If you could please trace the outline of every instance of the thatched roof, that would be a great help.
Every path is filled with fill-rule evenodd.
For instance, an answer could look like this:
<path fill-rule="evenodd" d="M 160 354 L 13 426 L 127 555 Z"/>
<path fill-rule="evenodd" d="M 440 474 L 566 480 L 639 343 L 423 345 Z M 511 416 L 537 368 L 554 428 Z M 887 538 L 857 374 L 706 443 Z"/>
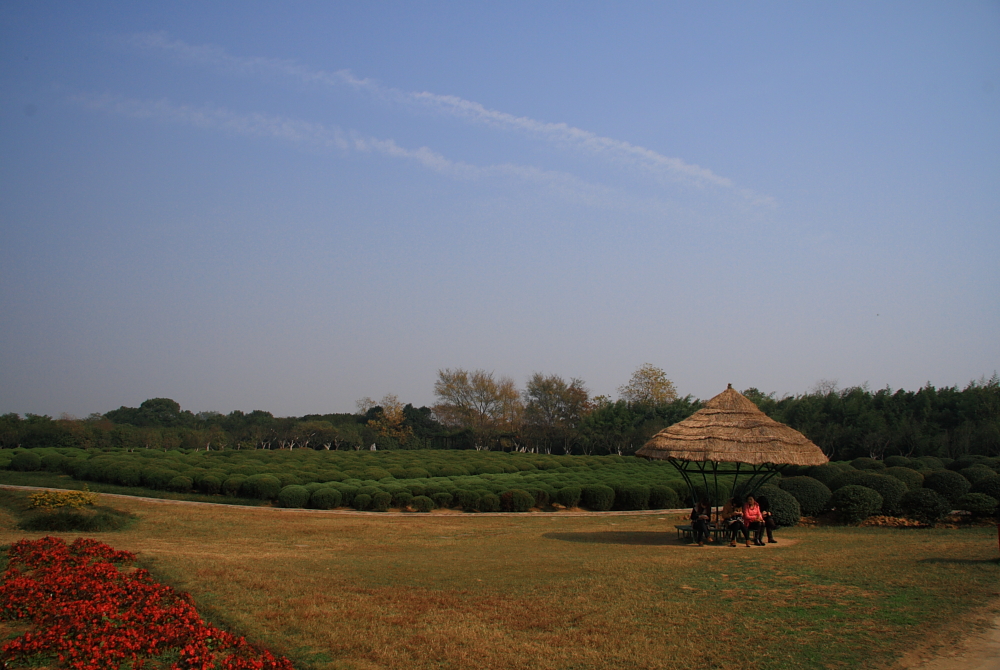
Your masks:
<path fill-rule="evenodd" d="M 753 402 L 729 386 L 727 389 L 707 402 L 703 408 L 691 416 L 657 433 L 635 455 L 656 459 L 676 459 L 694 461 L 736 462 L 757 465 L 766 464 L 820 465 L 829 461 L 817 446 L 799 432 L 766 416 Z"/>

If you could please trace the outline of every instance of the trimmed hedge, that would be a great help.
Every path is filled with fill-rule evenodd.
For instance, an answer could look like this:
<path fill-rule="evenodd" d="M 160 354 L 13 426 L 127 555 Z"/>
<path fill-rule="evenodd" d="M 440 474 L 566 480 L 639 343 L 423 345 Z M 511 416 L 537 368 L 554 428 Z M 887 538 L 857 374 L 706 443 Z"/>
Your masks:
<path fill-rule="evenodd" d="M 390 508 L 392 501 L 392 495 L 384 491 L 380 491 L 372 496 L 372 501 L 371 505 L 373 510 L 379 512 L 385 512 Z"/>
<path fill-rule="evenodd" d="M 227 496 L 234 497 L 238 496 L 242 488 L 242 486 L 245 480 L 245 477 L 238 475 L 231 476 L 224 480 L 222 484 L 222 493 Z"/>
<path fill-rule="evenodd" d="M 855 458 L 850 464 L 853 468 L 860 470 L 883 470 L 887 467 L 884 462 L 868 457 Z"/>
<path fill-rule="evenodd" d="M 675 490 L 667 485 L 655 485 L 650 487 L 649 506 L 650 509 L 675 509 L 680 507 L 680 499 Z"/>
<path fill-rule="evenodd" d="M 994 475 L 993 477 L 985 478 L 973 485 L 970 491 L 972 493 L 982 493 L 994 498 L 1000 500 L 1000 475 Z"/>
<path fill-rule="evenodd" d="M 800 505 L 796 498 L 786 491 L 773 485 L 766 485 L 759 488 L 755 494 L 756 499 L 762 510 L 766 509 L 770 511 L 775 522 L 780 526 L 793 526 L 797 524 L 801 517 Z"/>
<path fill-rule="evenodd" d="M 952 508 L 952 504 L 943 496 L 930 488 L 923 488 L 906 492 L 901 501 L 901 506 L 905 516 L 928 524 L 932 524 L 948 515 Z"/>
<path fill-rule="evenodd" d="M 874 515 L 881 509 L 883 502 L 881 496 L 873 489 L 859 485 L 849 484 L 835 490 L 830 501 L 838 516 L 844 523 L 853 524 L 859 523 L 870 516 Z"/>
<path fill-rule="evenodd" d="M 906 467 L 893 466 L 886 469 L 885 474 L 896 478 L 903 482 L 909 490 L 914 490 L 923 487 L 924 479 L 924 475 L 917 471 Z"/>
<path fill-rule="evenodd" d="M 970 482 L 957 472 L 946 470 L 936 470 L 925 477 L 924 487 L 936 491 L 947 499 L 951 504 L 955 504 L 964 495 L 970 492 L 971 486 Z"/>
<path fill-rule="evenodd" d="M 42 468 L 42 459 L 38 454 L 30 451 L 22 451 L 14 456 L 11 460 L 9 468 L 18 471 L 36 471 Z"/>
<path fill-rule="evenodd" d="M 876 491 L 882 498 L 881 512 L 886 515 L 895 516 L 901 511 L 900 504 L 902 497 L 908 490 L 906 484 L 892 476 L 873 473 L 861 484 Z"/>
<path fill-rule="evenodd" d="M 518 489 L 514 489 L 503 492 L 500 497 L 501 509 L 507 512 L 526 512 L 534 506 L 535 502 L 535 497 L 525 490 Z"/>
<path fill-rule="evenodd" d="M 963 496 L 958 502 L 958 508 L 969 512 L 975 517 L 991 516 L 995 513 L 998 507 L 998 500 L 981 493 L 970 493 Z"/>
<path fill-rule="evenodd" d="M 212 495 L 220 493 L 222 487 L 222 483 L 219 478 L 211 475 L 202 478 L 198 483 L 198 491 L 203 494 Z"/>
<path fill-rule="evenodd" d="M 556 494 L 556 502 L 567 508 L 571 508 L 578 507 L 582 496 L 582 489 L 578 486 L 567 486 L 558 490 Z"/>
<path fill-rule="evenodd" d="M 287 485 L 281 489 L 278 495 L 278 501 L 281 507 L 288 508 L 303 508 L 307 506 L 311 497 L 309 490 L 305 486 L 299 485 Z"/>
<path fill-rule="evenodd" d="M 167 488 L 171 491 L 185 493 L 191 491 L 193 487 L 193 481 L 190 477 L 179 475 L 169 480 Z"/>
<path fill-rule="evenodd" d="M 479 500 L 479 510 L 482 512 L 498 512 L 501 508 L 501 502 L 499 497 L 492 493 L 484 493 Z"/>
<path fill-rule="evenodd" d="M 426 496 L 421 495 L 413 498 L 409 506 L 417 512 L 424 513 L 429 512 L 436 508 L 436 505 L 432 499 Z"/>
<path fill-rule="evenodd" d="M 613 488 L 603 485 L 587 485 L 582 488 L 582 499 L 584 506 L 594 511 L 606 511 L 611 509 L 614 503 L 615 492 Z"/>
<path fill-rule="evenodd" d="M 615 508 L 623 510 L 643 510 L 649 508 L 650 487 L 636 484 L 618 484 L 614 486 L 615 504 Z"/>
<path fill-rule="evenodd" d="M 982 480 L 996 476 L 992 468 L 982 464 L 974 464 L 976 465 L 959 470 L 959 473 L 969 481 L 974 486 Z"/>
<path fill-rule="evenodd" d="M 824 484 L 815 478 L 807 476 L 797 476 L 782 479 L 779 484 L 779 488 L 793 496 L 800 506 L 801 514 L 808 516 L 815 516 L 825 511 L 832 495 L 832 491 Z"/>
<path fill-rule="evenodd" d="M 330 487 L 319 488 L 310 495 L 309 502 L 310 507 L 317 509 L 332 509 L 340 506 L 342 501 L 341 493 L 337 489 Z"/>
<path fill-rule="evenodd" d="M 244 497 L 265 500 L 272 500 L 276 499 L 282 488 L 281 482 L 278 478 L 268 474 L 256 474 L 248 477 L 243 482 L 240 491 Z"/>

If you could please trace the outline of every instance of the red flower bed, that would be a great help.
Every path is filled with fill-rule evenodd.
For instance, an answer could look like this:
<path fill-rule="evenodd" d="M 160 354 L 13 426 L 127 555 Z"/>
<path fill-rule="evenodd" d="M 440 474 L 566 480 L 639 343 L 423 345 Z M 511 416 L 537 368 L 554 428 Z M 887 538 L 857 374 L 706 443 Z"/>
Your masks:
<path fill-rule="evenodd" d="M 172 670 L 294 670 L 290 661 L 201 621 L 188 595 L 153 581 L 147 571 L 120 572 L 115 565 L 134 561 L 135 555 L 89 539 L 80 538 L 68 546 L 61 539 L 49 537 L 34 541 L 21 540 L 10 549 L 10 565 L 0 580 L 0 619 L 29 619 L 34 629 L 0 647 L 0 667 L 36 656 L 55 656 L 63 666 L 77 670 L 117 670 L 123 665 L 141 669 L 147 660 L 171 652 L 179 658 L 169 666 Z"/>

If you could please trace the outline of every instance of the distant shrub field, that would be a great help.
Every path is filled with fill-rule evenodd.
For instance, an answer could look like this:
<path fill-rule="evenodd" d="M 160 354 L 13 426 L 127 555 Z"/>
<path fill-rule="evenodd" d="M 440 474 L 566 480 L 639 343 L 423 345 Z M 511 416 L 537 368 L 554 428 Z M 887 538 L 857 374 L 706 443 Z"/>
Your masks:
<path fill-rule="evenodd" d="M 222 495 L 294 508 L 386 511 L 393 508 L 427 512 L 441 507 L 473 512 L 552 510 L 554 505 L 585 508 L 593 511 L 667 509 L 689 506 L 687 487 L 671 464 L 625 456 L 589 456 L 444 450 L 395 451 L 239 450 L 207 451 L 177 450 L 83 450 L 70 447 L 0 450 L 0 467 L 23 472 L 42 471 L 65 474 L 82 481 L 187 494 Z M 867 458 L 810 467 L 789 466 L 771 482 L 771 498 L 789 500 L 781 505 L 783 525 L 796 524 L 800 513 L 815 515 L 834 509 L 845 522 L 856 523 L 873 514 L 906 514 L 925 520 L 940 516 L 944 507 L 965 505 L 977 516 L 987 515 L 1000 504 L 1000 457 L 969 456 L 958 460 L 933 458 L 905 459 L 894 457 L 889 464 Z M 732 488 L 731 478 L 720 479 L 714 502 L 727 500 Z"/>

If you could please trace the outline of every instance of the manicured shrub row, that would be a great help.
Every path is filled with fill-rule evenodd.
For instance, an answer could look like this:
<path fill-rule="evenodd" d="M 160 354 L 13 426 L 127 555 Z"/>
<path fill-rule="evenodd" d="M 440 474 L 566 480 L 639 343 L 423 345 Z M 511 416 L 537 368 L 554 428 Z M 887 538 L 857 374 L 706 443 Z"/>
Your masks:
<path fill-rule="evenodd" d="M 593 509 L 665 509 L 686 505 L 687 489 L 669 464 L 615 456 L 592 457 L 449 451 L 390 452 L 244 451 L 204 452 L 178 451 L 98 452 L 38 449 L 32 454 L 47 469 L 61 471 L 81 480 L 178 492 L 197 492 L 272 501 L 282 506 L 327 509 L 340 506 L 377 511 L 399 506 L 414 509 L 413 500 L 424 496 L 435 505 L 472 511 L 528 510 L 557 504 L 566 507 L 584 506 Z M 584 489 L 603 488 L 585 496 Z M 524 491 L 531 499 L 522 495 L 513 496 L 513 491 Z M 425 509 L 428 503 L 421 501 L 418 509 Z"/>
<path fill-rule="evenodd" d="M 926 456 L 914 459 L 891 455 L 883 462 L 868 458 L 857 458 L 849 464 L 835 463 L 805 468 L 789 468 L 786 473 L 797 475 L 786 477 L 780 481 L 780 487 L 795 496 L 806 514 L 817 514 L 833 507 L 844 521 L 851 523 L 863 520 L 865 514 L 905 515 L 929 524 L 940 520 L 953 509 L 965 509 L 977 517 L 997 513 L 1000 502 L 1000 458 L 972 456 L 954 460 Z M 869 512 L 872 496 L 858 492 L 854 487 L 861 487 L 877 493 L 881 501 L 879 508 Z M 826 503 L 821 486 L 832 492 Z M 849 489 L 845 494 L 837 495 L 842 489 Z"/>
<path fill-rule="evenodd" d="M 11 450 L 10 467 L 67 472 L 78 479 L 128 486 L 275 501 L 282 506 L 324 509 L 343 507 L 375 511 L 392 508 L 429 509 L 448 507 L 470 511 L 520 510 L 546 507 L 551 504 L 595 510 L 664 509 L 691 505 L 689 490 L 669 464 L 615 456 L 590 457 L 455 451 L 319 452 L 310 450 L 194 452 L 188 451 L 87 452 L 79 449 Z M 955 507 L 969 493 L 979 493 L 1000 501 L 1000 458 L 971 457 L 955 460 L 926 457 L 915 459 L 893 456 L 883 462 L 868 458 L 804 468 L 791 467 L 770 482 L 793 497 L 804 514 L 819 514 L 832 506 L 832 492 L 851 484 L 877 491 L 883 504 L 875 513 L 901 514 L 904 493 L 925 488 L 938 492 Z M 695 491 L 720 505 L 732 495 L 732 478 L 721 478 L 717 486 Z M 414 507 L 413 500 L 423 497 L 431 501 L 433 508 L 423 501 Z M 519 494 L 515 500 L 514 491 L 526 492 L 535 502 Z M 981 509 L 988 501 L 973 498 Z M 740 494 L 748 480 L 740 479 Z"/>
<path fill-rule="evenodd" d="M 0 580 L 0 617 L 6 620 L 26 620 L 34 629 L 0 646 L 0 665 L 23 664 L 54 656 L 62 666 L 78 670 L 116 670 L 122 666 L 141 667 L 146 660 L 172 654 L 179 656 L 170 668 L 189 670 L 294 670 L 290 661 L 201 621 L 188 595 L 154 582 L 147 571 L 122 572 L 115 566 L 135 561 L 134 555 L 82 537 L 67 546 L 61 539 L 48 537 L 33 541 L 22 540 L 10 547 L 8 568 Z"/>

